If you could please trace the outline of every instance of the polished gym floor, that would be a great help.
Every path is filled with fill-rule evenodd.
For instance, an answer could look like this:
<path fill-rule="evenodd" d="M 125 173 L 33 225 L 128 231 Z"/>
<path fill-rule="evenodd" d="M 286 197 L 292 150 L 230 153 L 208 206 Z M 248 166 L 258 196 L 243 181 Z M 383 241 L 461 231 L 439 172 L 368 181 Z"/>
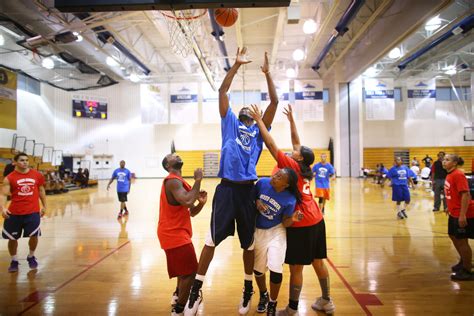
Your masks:
<path fill-rule="evenodd" d="M 99 181 L 100 186 L 48 197 L 49 209 L 42 223 L 42 236 L 36 254 L 40 265 L 38 271 L 30 271 L 26 262 L 27 240 L 21 240 L 19 247 L 20 271 L 11 275 L 7 271 L 10 260 L 6 241 L 0 242 L 0 315 L 170 315 L 170 300 L 177 281 L 168 279 L 164 252 L 160 249 L 156 234 L 160 191 L 162 180 L 142 180 L 135 181 L 129 196 L 130 217 L 117 221 L 118 204 L 115 190 L 106 191 L 106 181 Z M 337 315 L 474 315 L 474 282 L 458 283 L 450 281 L 450 266 L 459 260 L 447 234 L 447 217 L 443 212 L 432 213 L 432 196 L 422 188 L 412 189 L 412 202 L 406 220 L 397 220 L 391 197 L 391 187 L 381 188 L 370 180 L 343 178 L 332 182 L 332 198 L 326 209 L 326 218 L 331 294 L 335 302 Z M 236 315 L 243 284 L 243 269 L 238 239 L 234 237 L 226 240 L 218 247 L 203 287 L 204 300 L 198 315 Z M 204 179 L 203 186 L 209 193 L 209 200 L 202 213 L 193 219 L 194 243 L 198 258 L 208 230 L 212 197 L 218 179 Z M 320 293 L 319 284 L 312 267 L 306 267 L 304 275 L 304 284 L 300 304 L 300 315 L 316 315 L 310 305 Z M 289 271 L 286 266 L 278 306 L 283 307 L 287 304 Z M 254 298 L 250 315 L 255 315 L 258 293 Z"/>

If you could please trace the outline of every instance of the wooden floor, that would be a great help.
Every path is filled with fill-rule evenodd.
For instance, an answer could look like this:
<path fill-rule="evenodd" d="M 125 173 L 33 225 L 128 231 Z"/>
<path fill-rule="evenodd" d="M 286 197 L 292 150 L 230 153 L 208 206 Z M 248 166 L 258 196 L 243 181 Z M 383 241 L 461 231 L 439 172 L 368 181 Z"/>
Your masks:
<path fill-rule="evenodd" d="M 118 202 L 114 191 L 106 192 L 106 182 L 100 182 L 99 187 L 48 197 L 49 211 L 42 224 L 43 233 L 37 252 L 40 266 L 37 272 L 29 271 L 26 260 L 27 242 L 22 240 L 19 247 L 20 271 L 14 274 L 6 273 L 10 261 L 5 240 L 0 245 L 0 315 L 28 314 L 37 315 L 169 315 L 171 295 L 176 283 L 167 277 L 165 256 L 158 243 L 156 231 L 161 180 L 138 180 L 133 186 L 129 198 L 130 215 L 128 221 L 118 222 L 116 218 Z M 457 261 L 456 253 L 447 236 L 447 217 L 442 213 L 432 214 L 432 197 L 421 188 L 412 193 L 413 203 L 408 212 L 409 219 L 402 221 L 396 219 L 390 188 L 381 189 L 369 180 L 349 179 L 337 179 L 333 184 L 333 199 L 328 203 L 326 219 L 331 292 L 338 315 L 474 315 L 474 282 L 458 283 L 450 281 L 450 266 Z M 203 287 L 204 300 L 199 315 L 236 315 L 243 282 L 243 270 L 238 238 L 229 238 L 218 247 Z M 212 196 L 218 179 L 205 179 L 202 186 L 210 193 L 208 204 L 200 215 L 193 219 L 194 243 L 199 256 L 208 229 Z M 300 306 L 300 315 L 316 315 L 309 306 L 321 292 L 313 269 L 307 266 Z M 288 270 L 286 266 L 279 305 L 285 307 L 288 297 Z M 256 295 L 250 315 L 256 315 Z"/>

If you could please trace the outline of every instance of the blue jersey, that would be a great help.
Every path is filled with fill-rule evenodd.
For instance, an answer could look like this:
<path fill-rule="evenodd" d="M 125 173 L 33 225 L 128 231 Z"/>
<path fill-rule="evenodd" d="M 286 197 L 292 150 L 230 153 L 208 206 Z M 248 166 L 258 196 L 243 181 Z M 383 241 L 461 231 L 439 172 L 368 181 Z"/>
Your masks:
<path fill-rule="evenodd" d="M 131 173 L 128 169 L 124 168 L 117 168 L 113 173 L 112 177 L 113 179 L 117 179 L 117 192 L 129 192 L 130 188 Z"/>
<path fill-rule="evenodd" d="M 276 192 L 270 183 L 271 178 L 261 178 L 256 185 L 257 198 L 267 205 L 268 209 L 264 212 L 259 212 L 257 216 L 256 227 L 262 229 L 267 229 L 273 227 L 282 223 L 283 215 L 292 216 L 293 214 L 296 203 L 296 199 L 289 191 L 285 190 L 281 192 Z"/>
<path fill-rule="evenodd" d="M 256 180 L 258 178 L 256 172 L 256 166 L 260 156 L 263 147 L 263 143 L 258 126 L 255 124 L 247 128 L 236 116 L 229 107 L 225 117 L 221 121 L 222 144 L 221 151 L 220 165 L 218 177 L 234 181 Z"/>
<path fill-rule="evenodd" d="M 408 186 L 408 178 L 412 178 L 416 177 L 412 170 L 411 170 L 407 167 L 405 165 L 400 166 L 400 167 L 396 166 L 392 167 L 389 171 L 387 175 L 387 177 L 391 179 L 392 183 L 392 185 L 401 185 Z"/>
<path fill-rule="evenodd" d="M 315 173 L 315 182 L 316 188 L 329 189 L 330 187 L 330 182 L 329 180 L 332 175 L 334 175 L 334 167 L 329 163 L 322 164 L 320 161 L 319 163 L 315 164 L 312 169 L 313 173 Z"/>
<path fill-rule="evenodd" d="M 388 173 L 388 169 L 384 167 L 383 168 L 379 168 L 379 172 L 382 174 L 387 174 Z"/>

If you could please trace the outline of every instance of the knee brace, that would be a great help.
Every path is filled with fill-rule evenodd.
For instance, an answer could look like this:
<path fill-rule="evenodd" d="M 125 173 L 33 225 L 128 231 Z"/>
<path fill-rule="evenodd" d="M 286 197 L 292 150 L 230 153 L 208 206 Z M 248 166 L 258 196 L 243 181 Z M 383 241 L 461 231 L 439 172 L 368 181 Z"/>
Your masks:
<path fill-rule="evenodd" d="M 259 272 L 255 270 L 254 271 L 255 277 L 257 277 L 257 278 L 262 276 L 265 274 L 260 272 Z"/>
<path fill-rule="evenodd" d="M 271 283 L 278 284 L 280 284 L 282 281 L 282 273 L 278 273 L 271 271 L 270 272 L 270 279 Z"/>

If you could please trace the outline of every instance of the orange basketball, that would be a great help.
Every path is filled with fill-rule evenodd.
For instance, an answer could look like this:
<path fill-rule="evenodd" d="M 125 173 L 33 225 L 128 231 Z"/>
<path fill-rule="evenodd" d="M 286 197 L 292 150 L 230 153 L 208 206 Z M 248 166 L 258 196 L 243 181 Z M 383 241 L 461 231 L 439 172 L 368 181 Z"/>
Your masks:
<path fill-rule="evenodd" d="M 214 13 L 216 21 L 220 26 L 225 27 L 229 27 L 233 25 L 235 23 L 238 18 L 238 13 L 237 9 L 233 8 L 219 8 L 214 11 Z"/>

